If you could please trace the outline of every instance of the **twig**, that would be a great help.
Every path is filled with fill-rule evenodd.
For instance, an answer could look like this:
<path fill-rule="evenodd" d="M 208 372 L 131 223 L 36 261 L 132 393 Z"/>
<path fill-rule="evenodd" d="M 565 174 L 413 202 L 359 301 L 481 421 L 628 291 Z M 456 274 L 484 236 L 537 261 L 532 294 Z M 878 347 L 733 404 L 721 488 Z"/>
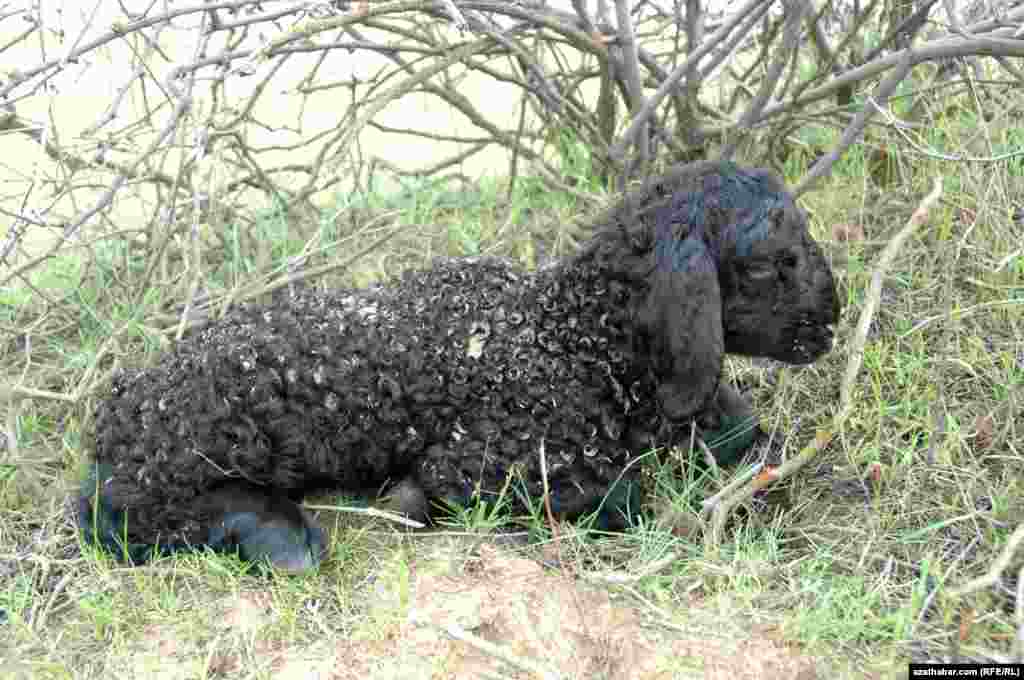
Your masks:
<path fill-rule="evenodd" d="M 318 277 L 335 271 L 344 270 L 360 259 L 381 246 L 408 226 L 396 225 L 379 238 L 371 242 L 364 248 L 342 261 L 330 263 L 309 269 L 295 270 L 287 266 L 280 266 L 265 274 L 262 279 L 257 279 L 232 290 L 226 295 L 214 298 L 200 298 L 200 302 L 194 307 L 195 317 L 189 320 L 194 325 L 201 325 L 209 318 L 208 309 L 219 308 L 225 311 L 232 305 L 263 295 L 269 294 L 286 286 Z M 369 225 L 393 216 L 398 211 L 391 211 L 377 216 L 367 227 L 352 235 L 329 246 L 336 247 L 344 245 L 358 237 L 366 236 L 373 230 Z M 176 323 L 178 315 L 156 314 L 148 320 L 159 324 Z M 155 332 L 167 334 L 175 331 L 176 327 L 169 330 L 162 327 Z M 287 273 L 266 283 L 262 281 L 281 272 Z M 326 251 L 326 246 L 308 254 L 311 256 Z M 306 259 L 307 255 L 300 255 L 299 260 Z"/>
<path fill-rule="evenodd" d="M 238 303 L 262 295 L 268 294 L 286 286 L 310 279 L 316 278 L 335 271 L 343 271 L 362 258 L 377 249 L 407 227 L 402 225 L 396 225 L 379 238 L 371 242 L 367 246 L 341 261 L 331 263 L 285 275 L 263 286 L 245 287 L 232 296 L 232 303 Z M 377 219 L 382 220 L 395 215 L 398 211 L 392 211 L 381 215 Z"/>
<path fill-rule="evenodd" d="M 62 402 L 72 404 L 76 403 L 76 396 L 72 395 L 37 389 L 20 385 L 13 385 L 0 383 L 0 400 L 21 399 L 41 399 Z"/>
<path fill-rule="evenodd" d="M 91 359 L 85 371 L 79 379 L 75 390 L 71 396 L 73 403 L 77 403 L 80 399 L 90 391 L 94 385 L 93 378 L 99 368 L 100 364 L 110 350 L 111 345 L 117 343 L 121 337 L 131 324 L 131 321 L 124 321 L 117 330 L 109 334 L 100 347 L 95 353 Z"/>
<path fill-rule="evenodd" d="M 85 211 L 70 225 L 64 231 L 61 243 L 74 236 L 77 232 L 87 221 L 110 205 L 120 189 L 136 171 L 143 162 L 149 160 L 165 143 L 167 139 L 177 128 L 180 122 L 190 110 L 193 103 L 191 98 L 184 96 L 178 99 L 166 125 L 146 149 L 125 167 L 124 171 L 116 177 L 110 186 L 92 208 Z M 178 75 L 173 72 L 167 81 L 169 82 Z"/>
<path fill-rule="evenodd" d="M 339 157 L 344 156 L 368 122 L 374 118 L 390 104 L 402 95 L 413 90 L 418 86 L 457 63 L 489 49 L 495 43 L 492 37 L 469 42 L 452 50 L 450 54 L 402 81 L 388 90 L 378 99 L 366 107 L 366 112 L 348 123 L 339 139 L 335 155 Z"/>
<path fill-rule="evenodd" d="M 901 340 L 921 330 L 934 322 L 948 318 L 955 315 L 960 321 L 975 313 L 989 309 L 1005 306 L 1015 306 L 1024 304 L 1024 301 L 1016 299 L 1004 299 L 984 302 L 950 311 L 945 311 L 939 314 L 923 319 L 906 332 L 896 337 Z"/>
<path fill-rule="evenodd" d="M 767 106 L 762 114 L 761 121 L 801 109 L 814 102 L 832 96 L 839 90 L 875 77 L 892 68 L 899 66 L 912 51 L 911 67 L 929 61 L 975 55 L 981 53 L 997 53 L 1009 56 L 1024 57 L 1024 42 L 995 38 L 980 38 L 965 40 L 960 38 L 931 41 L 913 49 L 889 55 L 850 70 L 822 85 L 804 92 L 801 96 Z"/>
<path fill-rule="evenodd" d="M 869 330 L 875 311 L 879 304 L 884 280 L 897 254 L 907 239 L 927 217 L 931 206 L 938 200 L 942 190 L 941 177 L 935 177 L 932 190 L 922 201 L 901 231 L 896 234 L 882 252 L 875 267 L 867 295 L 852 342 L 850 358 L 840 391 L 841 416 L 845 418 L 852 405 L 852 395 L 853 385 L 863 360 L 863 352 Z"/>
<path fill-rule="evenodd" d="M 386 511 L 375 508 L 367 508 L 347 506 L 302 504 L 304 508 L 312 510 L 327 511 L 356 514 L 384 519 L 393 522 L 416 529 L 424 528 L 426 525 L 418 521 L 410 519 L 399 514 Z"/>
<path fill-rule="evenodd" d="M 860 139 L 867 124 L 872 117 L 881 110 L 881 106 L 904 80 L 913 65 L 911 50 L 907 50 L 903 58 L 893 72 L 879 84 L 873 100 L 858 113 L 843 132 L 835 147 L 825 156 L 816 162 L 794 190 L 794 195 L 799 196 L 806 191 L 819 179 L 825 175 L 839 158 L 856 140 Z"/>
<path fill-rule="evenodd" d="M 482 540 L 487 540 L 491 537 L 478 531 L 431 530 L 417 535 L 417 540 L 452 538 L 469 538 Z M 531 537 L 531 532 L 527 531 L 507 532 L 502 531 L 499 535 L 503 539 L 522 539 L 525 540 Z M 380 533 L 368 529 L 365 533 L 376 535 Z"/>
<path fill-rule="evenodd" d="M 1024 524 L 1020 524 L 1012 533 L 1003 549 L 986 574 L 971 580 L 959 587 L 951 589 L 948 593 L 951 597 L 959 598 L 997 584 L 1002 574 L 1009 566 L 1019 546 L 1024 540 Z"/>
<path fill-rule="evenodd" d="M 701 502 L 701 514 L 706 519 L 722 500 L 727 497 L 734 491 L 745 484 L 751 479 L 757 476 L 762 470 L 764 466 L 762 463 L 757 463 L 741 474 L 736 475 L 724 488 L 714 495 Z"/>
<path fill-rule="evenodd" d="M 734 135 L 721 154 L 722 159 L 730 159 L 735 153 L 743 137 L 743 133 L 748 130 L 753 122 L 759 119 L 767 102 L 776 89 L 779 81 L 794 50 L 798 50 L 800 43 L 800 28 L 806 4 L 797 0 L 783 1 L 786 15 L 784 37 L 775 58 L 764 77 L 758 92 L 740 118 L 737 128 L 740 134 Z"/>
<path fill-rule="evenodd" d="M 452 0 L 441 0 L 450 16 L 451 19 L 456 26 L 460 31 L 464 31 L 469 28 L 469 26 L 466 20 L 456 5 Z"/>
<path fill-rule="evenodd" d="M 18 424 L 21 414 L 21 398 L 11 396 L 8 401 L 6 411 L 3 436 L 5 441 L 5 445 L 2 450 L 5 453 L 1 459 L 6 461 L 17 459 L 20 455 L 18 430 L 19 432 Z"/>
<path fill-rule="evenodd" d="M 471 633 L 456 623 L 450 623 L 439 627 L 452 638 L 465 643 L 483 653 L 498 659 L 516 668 L 541 677 L 545 680 L 561 680 L 561 674 L 545 668 L 533 661 L 516 656 L 504 647 L 497 645 Z"/>
<path fill-rule="evenodd" d="M 729 21 L 707 38 L 704 44 L 690 53 L 686 60 L 674 69 L 651 96 L 645 101 L 641 110 L 635 114 L 628 128 L 609 151 L 610 158 L 621 161 L 628 146 L 644 127 L 644 123 L 650 120 L 657 108 L 668 94 L 673 91 L 693 66 L 718 45 L 740 24 L 754 11 L 764 4 L 770 4 L 771 0 L 749 0 L 742 8 L 737 11 Z"/>
<path fill-rule="evenodd" d="M 239 9 L 247 5 L 258 5 L 258 0 L 226 0 L 214 2 L 206 2 L 184 7 L 178 7 L 163 14 L 153 15 L 127 23 L 114 22 L 110 30 L 84 44 L 80 44 L 73 49 L 65 51 L 62 57 L 53 58 L 18 73 L 12 78 L 6 79 L 0 90 L 0 100 L 6 100 L 15 89 L 36 77 L 48 72 L 58 72 L 62 64 L 78 61 L 80 57 L 109 43 L 121 40 L 127 35 L 149 27 L 170 23 L 174 19 L 190 14 L 207 12 L 216 9 Z"/>
<path fill-rule="evenodd" d="M 933 430 L 929 438 L 930 442 L 926 454 L 925 459 L 929 466 L 935 465 L 937 457 L 937 452 L 940 445 L 944 440 L 946 436 L 946 418 L 947 412 L 941 386 L 938 386 L 939 397 L 936 401 L 935 411 L 933 414 Z"/>
<path fill-rule="evenodd" d="M 923 199 L 906 224 L 890 241 L 880 256 L 874 270 L 864 306 L 861 312 L 857 329 L 851 342 L 847 367 L 840 391 L 840 406 L 828 426 L 818 429 L 814 439 L 795 457 L 777 468 L 766 468 L 751 481 L 727 496 L 720 498 L 711 513 L 711 521 L 704 538 L 706 550 L 714 552 L 720 546 L 722 533 L 733 509 L 753 496 L 757 490 L 793 475 L 828 446 L 834 436 L 842 427 L 852 408 L 852 394 L 857 375 L 863 362 L 863 354 L 869 328 L 880 299 L 882 286 L 886 275 L 903 244 L 926 218 L 932 205 L 938 200 L 942 189 L 941 178 L 936 177 L 931 192 Z"/>
<path fill-rule="evenodd" d="M 539 444 L 539 453 L 541 469 L 545 510 L 555 543 L 559 567 L 564 565 L 562 557 L 560 536 L 559 535 L 559 528 L 552 511 L 550 499 L 550 492 L 546 456 L 546 448 L 544 439 L 542 438 Z"/>
<path fill-rule="evenodd" d="M 69 571 L 57 582 L 43 606 L 39 609 L 33 619 L 31 626 L 32 630 L 38 633 L 42 631 L 44 623 L 53 609 L 55 601 L 73 578 L 77 578 L 77 574 L 73 571 Z"/>
<path fill-rule="evenodd" d="M 193 187 L 192 198 L 193 207 L 189 239 L 192 273 L 192 279 L 175 335 L 175 340 L 180 341 L 184 335 L 191 310 L 201 287 L 203 267 L 200 232 L 201 221 L 205 223 L 202 213 L 202 199 L 199 191 Z M 196 164 L 202 164 L 206 156 L 209 144 L 209 125 L 211 118 L 207 117 L 204 125 L 193 130 L 192 146 L 193 160 Z M 204 39 L 197 42 L 194 59 L 199 58 L 211 36 L 205 29 L 212 14 L 205 13 L 201 21 L 201 29 L 204 34 Z M 195 71 L 188 75 L 188 96 L 191 97 L 195 82 Z M 209 180 L 210 184 L 208 196 L 212 197 L 214 193 L 212 189 L 212 174 Z M 255 101 L 254 97 L 250 99 L 250 104 Z M 190 265 L 186 259 L 186 268 Z M 167 87 L 172 87 L 170 80 Z"/>
<path fill-rule="evenodd" d="M 719 468 L 718 467 L 717 462 L 712 452 L 705 442 L 703 438 L 699 437 L 695 437 L 695 441 L 702 453 L 704 460 L 709 472 L 712 474 L 717 474 Z"/>
<path fill-rule="evenodd" d="M 685 93 L 681 109 L 677 114 L 681 119 L 677 129 L 684 129 L 696 131 L 699 124 L 698 114 L 700 93 L 704 80 L 698 63 L 694 62 L 687 71 L 685 78 Z M 686 0 L 685 25 L 687 51 L 691 51 L 703 42 L 704 35 L 706 28 L 706 14 L 700 0 Z M 682 3 L 678 3 L 676 11 L 682 11 Z M 679 34 L 677 29 L 676 39 L 678 42 Z M 736 34 L 743 34 L 740 30 Z"/>
<path fill-rule="evenodd" d="M 1013 654 L 1013 660 L 1016 664 L 1024 662 L 1024 566 L 1022 566 L 1018 572 L 1017 577 L 1017 586 L 1015 596 L 1015 619 L 1017 626 L 1017 631 Z"/>
<path fill-rule="evenodd" d="M 648 130 L 649 123 L 639 116 L 644 107 L 644 97 L 639 72 L 639 58 L 637 44 L 628 0 L 615 0 L 619 46 L 622 52 L 623 79 L 625 83 L 629 99 L 629 113 L 638 124 L 631 141 L 636 144 L 637 155 L 635 161 L 631 166 L 642 170 L 650 160 L 650 148 Z M 621 185 L 624 186 L 628 176 L 620 176 Z"/>
<path fill-rule="evenodd" d="M 889 46 L 900 38 L 905 38 L 904 45 L 909 44 L 910 40 L 916 35 L 925 24 L 930 10 L 937 0 L 926 0 L 919 4 L 915 12 L 904 20 L 897 26 L 891 29 L 888 35 L 882 38 L 871 52 L 863 58 L 866 63 L 872 61 L 885 51 Z"/>
<path fill-rule="evenodd" d="M 650 562 L 641 569 L 635 572 L 581 572 L 577 575 L 584 580 L 618 585 L 634 583 L 654 574 L 676 561 L 677 553 L 671 552 L 658 559 Z"/>
<path fill-rule="evenodd" d="M 910 631 L 907 636 L 908 639 L 914 639 L 915 630 L 921 625 L 931 608 L 933 602 L 941 590 L 939 587 L 933 587 L 929 591 L 921 605 L 918 617 L 915 622 L 911 625 Z M 945 582 L 948 577 L 957 567 L 968 554 L 981 542 L 982 538 L 980 535 L 976 535 L 968 545 L 961 550 L 956 557 L 950 564 L 939 581 L 940 584 Z"/>

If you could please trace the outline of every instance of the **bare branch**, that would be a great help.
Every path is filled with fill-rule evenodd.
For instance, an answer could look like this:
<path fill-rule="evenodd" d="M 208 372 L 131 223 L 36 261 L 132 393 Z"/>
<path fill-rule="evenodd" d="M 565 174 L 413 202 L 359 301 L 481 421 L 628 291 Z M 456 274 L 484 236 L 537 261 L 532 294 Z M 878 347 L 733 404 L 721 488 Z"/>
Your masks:
<path fill-rule="evenodd" d="M 762 83 L 760 90 L 740 119 L 738 129 L 742 131 L 759 118 L 762 111 L 772 93 L 776 88 L 781 77 L 786 64 L 799 46 L 799 32 L 806 3 L 796 0 L 783 0 L 786 14 L 783 42 Z M 722 152 L 722 158 L 729 159 L 734 154 L 739 142 L 739 137 L 735 136 Z"/>
<path fill-rule="evenodd" d="M 628 145 L 634 141 L 646 122 L 653 116 L 654 112 L 664 99 L 685 77 L 692 64 L 697 63 L 746 19 L 748 15 L 762 5 L 770 4 L 775 0 L 749 0 L 734 16 L 706 40 L 703 46 L 698 48 L 664 80 L 655 93 L 647 100 L 639 113 L 635 114 L 632 122 L 620 139 L 612 148 L 610 152 L 612 158 L 621 162 Z"/>
<path fill-rule="evenodd" d="M 628 4 L 628 0 L 615 0 L 619 43 L 623 56 L 623 75 L 628 93 L 630 114 L 638 123 L 636 132 L 633 136 L 633 142 L 637 148 L 637 167 L 644 167 L 649 159 L 649 142 L 647 122 L 639 116 L 645 104 L 639 74 L 638 51 Z"/>
<path fill-rule="evenodd" d="M 834 149 L 814 164 L 797 187 L 794 188 L 794 194 L 798 196 L 805 192 L 819 179 L 825 176 L 832 166 L 847 149 L 860 138 L 868 122 L 880 109 L 880 105 L 887 101 L 896 88 L 904 79 L 910 70 L 912 62 L 912 52 L 908 50 L 898 68 L 891 73 L 878 86 L 875 98 L 857 114 L 844 131 Z"/>
<path fill-rule="evenodd" d="M 951 597 L 958 598 L 995 585 L 1013 561 L 1019 547 L 1024 541 L 1024 524 L 1020 524 L 1014 531 L 1007 540 L 1006 544 L 987 572 L 983 575 L 969 581 L 961 586 L 952 589 L 947 593 Z"/>

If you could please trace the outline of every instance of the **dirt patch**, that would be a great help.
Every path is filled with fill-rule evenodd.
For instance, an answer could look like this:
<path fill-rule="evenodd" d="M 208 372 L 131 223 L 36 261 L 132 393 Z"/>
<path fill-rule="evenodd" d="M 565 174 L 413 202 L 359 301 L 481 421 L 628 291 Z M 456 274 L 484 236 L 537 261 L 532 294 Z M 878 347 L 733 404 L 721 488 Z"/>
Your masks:
<path fill-rule="evenodd" d="M 637 605 L 634 598 L 609 591 L 606 586 L 576 579 L 503 549 L 484 544 L 467 560 L 465 552 L 444 552 L 410 566 L 399 561 L 386 566 L 376 585 L 376 598 L 369 638 L 359 635 L 339 644 L 334 678 L 423 678 L 474 679 L 484 677 L 525 678 L 541 677 L 622 680 L 653 680 L 690 677 L 717 678 L 779 678 L 808 680 L 816 676 L 816 662 L 762 631 L 744 630 L 735 619 L 723 620 L 727 613 L 694 602 L 686 611 L 686 621 L 667 620 L 663 612 Z"/>
<path fill-rule="evenodd" d="M 211 606 L 213 626 L 200 634 L 179 624 L 150 624 L 126 649 L 107 660 L 106 677 L 182 680 L 201 677 L 231 678 L 267 671 L 273 678 L 328 680 L 401 680 L 423 678 L 454 680 L 550 678 L 564 680 L 666 680 L 680 678 L 771 678 L 809 680 L 817 677 L 817 662 L 764 629 L 746 626 L 735 611 L 696 599 L 673 616 L 626 593 L 551 569 L 506 549 L 484 544 L 472 549 L 454 539 L 415 559 L 397 552 L 365 588 L 367 612 L 348 637 L 324 637 L 309 645 L 287 644 L 267 634 L 275 619 L 269 592 L 250 591 L 231 596 Z"/>

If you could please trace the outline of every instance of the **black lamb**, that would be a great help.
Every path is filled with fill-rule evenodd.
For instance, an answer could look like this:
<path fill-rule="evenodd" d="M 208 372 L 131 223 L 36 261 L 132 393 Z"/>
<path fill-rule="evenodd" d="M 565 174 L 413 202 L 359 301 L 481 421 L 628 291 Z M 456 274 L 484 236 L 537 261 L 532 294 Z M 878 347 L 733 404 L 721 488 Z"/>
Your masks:
<path fill-rule="evenodd" d="M 689 443 L 694 419 L 708 430 L 745 415 L 743 401 L 719 384 L 723 352 L 768 357 L 793 364 L 808 364 L 829 350 L 840 311 L 832 274 L 792 197 L 772 174 L 717 161 L 677 167 L 630 193 L 594 222 L 593 236 L 576 254 L 534 272 L 491 257 L 443 258 L 390 284 L 356 290 L 309 292 L 265 306 L 243 305 L 182 341 L 153 367 L 118 374 L 95 416 L 94 464 L 79 502 L 79 521 L 88 539 L 119 548 L 136 561 L 158 543 L 165 552 L 190 546 L 237 547 L 243 556 L 297 572 L 319 563 L 324 535 L 296 502 L 311 489 L 361 489 L 396 482 L 411 515 L 441 501 L 460 503 L 506 497 L 539 499 L 543 494 L 541 455 L 543 449 L 553 511 L 571 519 L 609 506 L 618 517 L 636 512 L 637 457 L 655 447 Z"/>

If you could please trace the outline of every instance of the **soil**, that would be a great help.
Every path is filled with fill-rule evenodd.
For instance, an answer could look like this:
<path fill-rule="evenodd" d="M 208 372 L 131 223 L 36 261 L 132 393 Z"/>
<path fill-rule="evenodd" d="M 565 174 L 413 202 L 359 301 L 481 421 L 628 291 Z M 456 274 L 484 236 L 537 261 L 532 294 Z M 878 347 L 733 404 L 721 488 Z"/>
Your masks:
<path fill-rule="evenodd" d="M 261 640 L 260 630 L 273 623 L 269 592 L 247 591 L 219 603 L 220 642 L 205 649 L 176 635 L 172 625 L 150 626 L 131 653 L 107 669 L 111 677 L 174 680 L 201 676 L 242 677 L 259 670 L 276 679 L 381 680 L 420 678 L 455 680 L 548 678 L 602 680 L 666 680 L 680 678 L 720 678 L 814 680 L 821 664 L 786 642 L 772 628 L 749 626 L 726 606 L 696 598 L 673 616 L 619 588 L 585 580 L 490 544 L 478 545 L 468 558 L 465 541 L 441 539 L 427 555 L 411 559 L 397 554 L 365 588 L 369 603 L 366 614 L 348 635 L 326 635 L 312 645 L 301 647 Z"/>

